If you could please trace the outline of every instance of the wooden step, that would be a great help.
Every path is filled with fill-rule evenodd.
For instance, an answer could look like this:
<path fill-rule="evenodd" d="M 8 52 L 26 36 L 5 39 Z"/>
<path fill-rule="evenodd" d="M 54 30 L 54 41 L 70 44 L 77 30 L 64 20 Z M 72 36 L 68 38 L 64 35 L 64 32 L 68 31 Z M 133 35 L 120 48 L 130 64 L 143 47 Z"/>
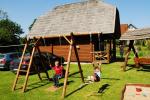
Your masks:
<path fill-rule="evenodd" d="M 23 85 L 21 84 L 16 84 L 18 89 L 22 89 L 23 87 Z"/>
<path fill-rule="evenodd" d="M 27 72 L 27 70 L 19 70 L 19 72 Z"/>
<path fill-rule="evenodd" d="M 28 65 L 30 64 L 26 64 L 22 63 L 22 65 Z"/>

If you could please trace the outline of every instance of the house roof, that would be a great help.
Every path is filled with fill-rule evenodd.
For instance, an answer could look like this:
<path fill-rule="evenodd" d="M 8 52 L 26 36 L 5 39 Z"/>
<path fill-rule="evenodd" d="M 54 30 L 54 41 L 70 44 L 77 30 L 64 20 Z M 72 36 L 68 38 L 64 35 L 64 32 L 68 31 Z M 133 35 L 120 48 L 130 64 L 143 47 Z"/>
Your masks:
<path fill-rule="evenodd" d="M 82 2 L 81 2 L 63 5 L 55 7 L 53 10 L 43 15 L 38 18 L 37 19 L 28 35 L 26 36 L 31 38 L 34 37 L 38 37 L 42 36 L 47 37 L 56 37 L 62 35 L 70 35 L 71 31 L 72 32 L 75 34 L 83 34 L 100 33 L 107 34 L 114 33 L 115 31 L 116 20 L 118 17 L 116 19 L 116 15 L 119 16 L 119 13 L 117 13 L 117 10 L 115 6 L 110 5 L 98 0 L 90 0 Z M 120 26 L 119 20 L 118 22 L 118 26 Z"/>
<path fill-rule="evenodd" d="M 136 29 L 132 31 L 128 31 L 121 36 L 120 40 L 132 40 L 145 39 L 149 39 L 150 37 L 150 28 L 144 28 L 142 29 Z"/>
<path fill-rule="evenodd" d="M 121 24 L 120 26 L 121 30 L 121 34 L 123 34 L 128 31 L 128 24 Z"/>
<path fill-rule="evenodd" d="M 128 27 L 133 29 L 137 29 L 137 27 L 132 24 L 129 24 Z"/>

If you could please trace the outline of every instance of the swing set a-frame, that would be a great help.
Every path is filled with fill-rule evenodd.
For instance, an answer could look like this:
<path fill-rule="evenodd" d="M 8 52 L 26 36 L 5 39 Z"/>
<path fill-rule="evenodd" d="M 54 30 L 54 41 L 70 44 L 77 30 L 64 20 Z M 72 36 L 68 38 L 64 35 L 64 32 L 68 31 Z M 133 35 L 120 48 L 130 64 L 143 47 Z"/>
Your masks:
<path fill-rule="evenodd" d="M 49 76 L 47 71 L 44 65 L 44 62 L 41 55 L 41 50 L 40 52 L 39 46 L 41 45 L 42 37 L 39 38 L 28 39 L 25 44 L 22 56 L 20 62 L 17 72 L 16 77 L 14 81 L 13 87 L 12 89 L 13 91 L 16 90 L 18 84 L 19 86 L 19 78 L 20 80 L 22 75 L 19 73 L 23 72 L 27 72 L 26 73 L 23 85 L 21 88 L 22 88 L 22 92 L 25 92 L 26 90 L 29 77 L 31 66 L 32 68 L 34 64 L 35 69 L 37 69 L 36 67 L 37 67 L 34 63 L 33 57 L 36 50 L 38 52 L 42 65 L 42 66 L 45 70 L 46 75 L 49 81 Z M 66 94 L 67 84 L 68 78 L 68 74 L 70 66 L 72 51 L 74 48 L 75 55 L 77 60 L 78 66 L 82 81 L 84 84 L 84 79 L 81 66 L 80 63 L 80 62 L 77 49 L 76 46 L 76 45 L 73 33 L 70 34 L 71 38 L 72 39 L 68 39 L 65 35 L 61 36 L 65 38 L 65 39 L 69 44 L 70 45 L 68 54 L 67 63 L 65 76 L 63 90 L 62 94 L 62 98 L 64 98 Z M 33 43 L 32 50 L 31 54 L 30 59 L 27 70 L 22 70 L 22 64 L 25 57 L 25 52 L 26 54 L 27 49 L 29 46 L 32 41 Z M 40 77 L 40 72 L 38 72 L 38 69 L 37 72 L 37 73 L 40 80 L 42 80 L 41 75 Z"/>

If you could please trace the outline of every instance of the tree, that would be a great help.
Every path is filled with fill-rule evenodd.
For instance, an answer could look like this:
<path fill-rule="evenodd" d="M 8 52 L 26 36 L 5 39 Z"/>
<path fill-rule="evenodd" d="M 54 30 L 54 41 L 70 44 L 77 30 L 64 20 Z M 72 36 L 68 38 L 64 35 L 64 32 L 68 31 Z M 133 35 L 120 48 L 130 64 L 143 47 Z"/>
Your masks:
<path fill-rule="evenodd" d="M 0 10 L 0 20 L 4 19 L 8 19 L 8 17 L 7 12 L 5 12 L 2 10 Z"/>
<path fill-rule="evenodd" d="M 19 44 L 19 42 L 20 36 L 23 32 L 21 28 L 21 26 L 14 22 L 8 19 L 3 19 L 1 20 L 0 21 L 0 45 L 8 45 L 15 44 Z"/>
<path fill-rule="evenodd" d="M 29 26 L 29 32 L 31 30 L 33 26 L 37 19 L 34 19 L 33 23 Z"/>

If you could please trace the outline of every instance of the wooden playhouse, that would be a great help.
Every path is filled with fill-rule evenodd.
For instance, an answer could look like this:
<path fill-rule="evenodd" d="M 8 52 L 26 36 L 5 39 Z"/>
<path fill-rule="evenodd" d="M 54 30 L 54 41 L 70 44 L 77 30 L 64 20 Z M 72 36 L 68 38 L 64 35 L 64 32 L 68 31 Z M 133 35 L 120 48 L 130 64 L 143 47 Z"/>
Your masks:
<path fill-rule="evenodd" d="M 116 7 L 98 0 L 90 0 L 82 2 L 81 2 L 63 5 L 55 7 L 52 11 L 50 11 L 43 15 L 38 18 L 37 19 L 28 35 L 27 34 L 28 39 L 32 39 L 34 37 L 38 38 L 41 37 L 46 40 L 45 41 L 45 45 L 44 46 L 40 46 L 40 50 L 43 52 L 50 52 L 57 55 L 62 56 L 67 60 L 69 44 L 63 37 L 64 35 L 69 38 L 70 38 L 70 33 L 73 32 L 75 39 L 79 55 L 80 61 L 83 62 L 91 62 L 95 59 L 94 56 L 99 56 L 98 60 L 99 59 L 103 60 L 104 63 L 109 63 L 111 59 L 115 59 L 116 55 L 116 45 L 115 40 L 119 38 L 120 36 L 120 24 L 119 13 Z M 73 54 L 72 57 L 71 61 L 76 61 L 75 57 Z"/>

